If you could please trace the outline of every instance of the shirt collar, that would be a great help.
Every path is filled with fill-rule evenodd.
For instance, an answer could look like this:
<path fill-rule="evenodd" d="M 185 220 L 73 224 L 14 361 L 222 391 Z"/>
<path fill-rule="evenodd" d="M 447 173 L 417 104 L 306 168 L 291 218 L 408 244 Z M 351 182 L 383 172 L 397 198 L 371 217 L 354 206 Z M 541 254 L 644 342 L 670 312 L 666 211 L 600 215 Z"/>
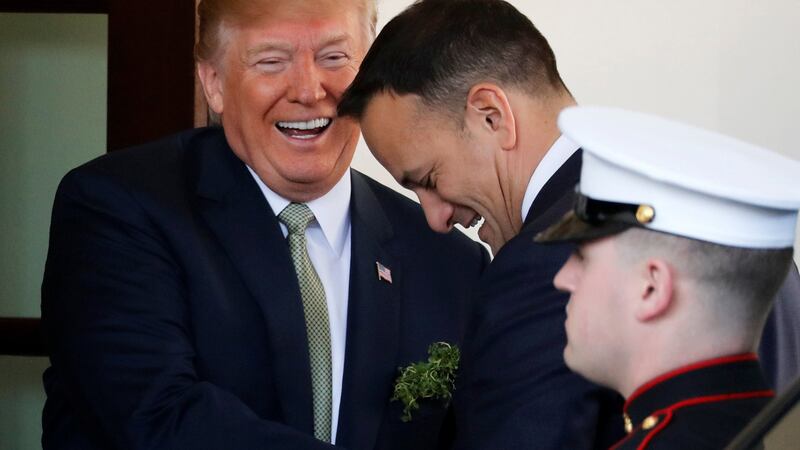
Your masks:
<path fill-rule="evenodd" d="M 319 226 L 330 248 L 337 256 L 341 256 L 351 224 L 350 217 L 351 178 L 348 171 L 330 191 L 318 198 L 306 203 L 314 215 L 316 220 L 309 226 Z M 286 199 L 273 191 L 260 179 L 253 169 L 248 166 L 247 167 L 276 216 L 289 204 L 290 200 Z"/>
<path fill-rule="evenodd" d="M 562 134 L 548 150 L 534 171 L 528 184 L 523 200 L 521 210 L 523 223 L 534 201 L 546 183 L 571 156 L 578 150 L 580 146 Z"/>

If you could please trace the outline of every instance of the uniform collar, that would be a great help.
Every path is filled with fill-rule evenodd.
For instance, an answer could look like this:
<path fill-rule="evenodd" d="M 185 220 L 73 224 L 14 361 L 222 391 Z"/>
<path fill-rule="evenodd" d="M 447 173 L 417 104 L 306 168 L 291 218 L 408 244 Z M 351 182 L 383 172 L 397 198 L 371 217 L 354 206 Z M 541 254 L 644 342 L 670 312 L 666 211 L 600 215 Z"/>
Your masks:
<path fill-rule="evenodd" d="M 351 178 L 348 170 L 330 191 L 318 198 L 306 203 L 315 216 L 316 222 L 321 229 L 329 246 L 336 256 L 341 256 L 351 224 L 350 215 Z M 257 183 L 276 217 L 291 201 L 286 199 L 273 191 L 259 178 L 252 168 L 246 166 Z M 281 225 L 285 235 L 284 225 Z"/>
<path fill-rule="evenodd" d="M 627 431 L 634 429 L 651 416 L 657 415 L 662 411 L 692 404 L 727 400 L 751 393 L 760 396 L 774 396 L 766 382 L 755 354 L 748 353 L 706 360 L 679 368 L 659 376 L 637 389 L 627 400 L 624 407 Z"/>

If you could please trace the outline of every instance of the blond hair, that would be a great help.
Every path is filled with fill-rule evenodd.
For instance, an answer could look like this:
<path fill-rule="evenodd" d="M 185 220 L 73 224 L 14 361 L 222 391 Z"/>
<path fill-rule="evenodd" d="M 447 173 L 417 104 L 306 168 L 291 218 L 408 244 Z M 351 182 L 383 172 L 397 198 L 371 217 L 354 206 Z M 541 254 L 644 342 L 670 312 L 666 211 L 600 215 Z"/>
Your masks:
<path fill-rule="evenodd" d="M 200 61 L 210 61 L 216 58 L 223 44 L 223 25 L 236 25 L 245 23 L 269 12 L 270 3 L 275 0 L 201 0 L 198 6 L 197 11 L 199 25 L 198 38 L 195 48 L 195 60 Z M 371 42 L 374 38 L 376 30 L 377 14 L 376 0 L 357 0 L 362 14 L 367 42 Z"/>

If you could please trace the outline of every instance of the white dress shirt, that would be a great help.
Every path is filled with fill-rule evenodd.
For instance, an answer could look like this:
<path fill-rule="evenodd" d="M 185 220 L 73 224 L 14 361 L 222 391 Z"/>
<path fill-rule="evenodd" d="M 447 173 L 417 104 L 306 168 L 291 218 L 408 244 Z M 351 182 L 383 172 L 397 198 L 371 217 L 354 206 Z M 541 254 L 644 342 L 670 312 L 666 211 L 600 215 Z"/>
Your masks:
<path fill-rule="evenodd" d="M 320 198 L 306 203 L 316 218 L 306 230 L 307 247 L 310 259 L 322 283 L 326 298 L 330 325 L 332 382 L 331 442 L 335 443 L 341 397 L 346 337 L 349 290 L 351 250 L 351 226 L 350 213 L 351 179 L 348 171 L 331 190 Z M 252 169 L 247 167 L 259 186 L 276 217 L 290 202 L 267 187 Z M 284 238 L 288 233 L 286 226 L 280 223 Z"/>
<path fill-rule="evenodd" d="M 578 150 L 580 146 L 562 134 L 548 150 L 533 173 L 527 187 L 523 200 L 521 209 L 522 221 L 524 222 L 534 201 L 546 183 L 571 156 Z"/>

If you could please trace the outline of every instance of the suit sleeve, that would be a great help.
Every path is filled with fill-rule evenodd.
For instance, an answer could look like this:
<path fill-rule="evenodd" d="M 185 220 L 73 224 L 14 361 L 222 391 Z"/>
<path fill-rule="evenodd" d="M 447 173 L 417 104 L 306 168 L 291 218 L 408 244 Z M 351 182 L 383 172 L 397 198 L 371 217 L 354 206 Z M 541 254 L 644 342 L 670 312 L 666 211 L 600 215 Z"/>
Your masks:
<path fill-rule="evenodd" d="M 564 327 L 566 295 L 557 291 L 552 284 L 552 279 L 572 250 L 569 246 L 545 246 L 534 244 L 524 234 L 507 244 L 488 268 L 479 289 L 477 312 L 467 334 L 463 370 L 459 377 L 454 399 L 456 419 L 456 449 L 494 449 L 505 448 L 572 449 L 607 448 L 622 435 L 621 409 L 622 399 L 617 394 L 594 385 L 569 370 L 562 359 L 566 338 Z"/>
<path fill-rule="evenodd" d="M 51 354 L 51 362 L 71 409 L 78 412 L 82 426 L 92 427 L 94 433 L 105 437 L 105 446 L 122 449 L 266 449 L 323 449 L 334 448 L 282 424 L 263 420 L 232 394 L 199 378 L 193 365 L 194 355 L 184 276 L 163 236 L 126 189 L 102 175 L 71 172 L 61 183 L 54 204 L 49 248 L 42 291 L 42 314 Z"/>

